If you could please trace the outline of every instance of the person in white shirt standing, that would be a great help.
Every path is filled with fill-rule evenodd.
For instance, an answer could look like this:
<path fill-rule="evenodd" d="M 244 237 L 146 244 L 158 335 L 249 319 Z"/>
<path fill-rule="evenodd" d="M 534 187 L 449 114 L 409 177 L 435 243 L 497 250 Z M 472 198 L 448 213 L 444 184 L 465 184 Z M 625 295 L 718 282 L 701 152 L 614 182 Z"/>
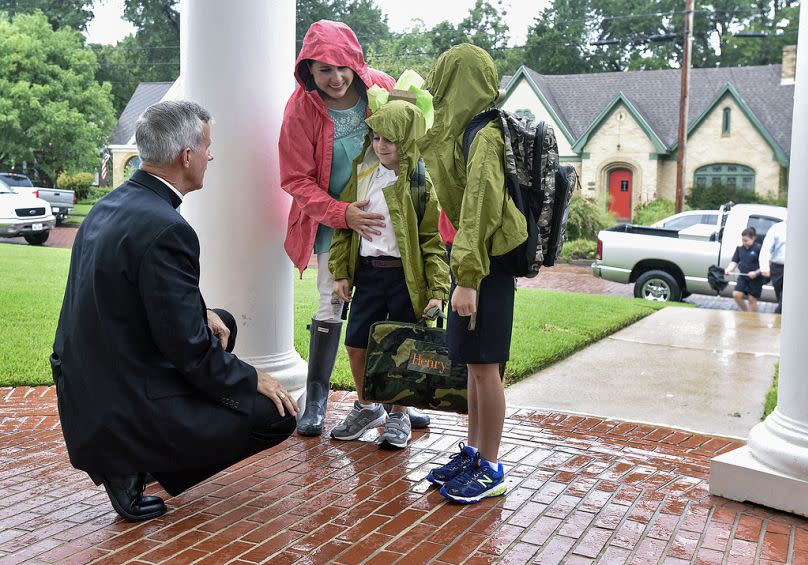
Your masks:
<path fill-rule="evenodd" d="M 345 343 L 359 399 L 347 417 L 330 431 L 331 438 L 339 440 L 356 440 L 369 430 L 384 425 L 384 432 L 379 441 L 382 448 L 405 448 L 411 437 L 411 421 L 404 406 L 393 406 L 389 419 L 382 404 L 364 402 L 362 395 L 369 334 L 372 324 L 384 320 L 415 323 L 435 307 L 442 309 L 449 292 L 449 271 L 445 259 L 446 251 L 438 232 L 439 211 L 437 198 L 429 176 L 425 173 L 424 198 L 414 197 L 411 179 L 421 159 L 415 142 L 426 132 L 425 118 L 418 106 L 403 100 L 393 100 L 383 105 L 366 121 L 371 130 L 371 141 L 360 162 L 355 162 L 353 174 L 342 195 L 344 202 L 367 201 L 365 211 L 382 215 L 384 225 L 377 228 L 380 233 L 372 238 L 360 238 L 356 231 L 341 229 L 336 231 L 331 244 L 329 267 L 335 281 L 334 292 L 351 305 L 345 337 Z"/>
<path fill-rule="evenodd" d="M 785 220 L 776 224 L 769 229 L 762 245 L 759 261 L 762 275 L 766 277 L 770 277 L 778 300 L 778 306 L 775 312 L 782 313 L 783 282 L 786 247 L 786 239 L 787 225 Z"/>

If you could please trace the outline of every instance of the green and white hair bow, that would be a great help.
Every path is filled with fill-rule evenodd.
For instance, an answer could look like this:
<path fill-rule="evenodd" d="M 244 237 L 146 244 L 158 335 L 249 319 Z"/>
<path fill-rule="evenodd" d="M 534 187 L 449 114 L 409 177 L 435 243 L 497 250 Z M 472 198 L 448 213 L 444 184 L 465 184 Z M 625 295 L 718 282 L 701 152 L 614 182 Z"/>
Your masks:
<path fill-rule="evenodd" d="M 412 69 L 405 71 L 398 80 L 391 93 L 376 84 L 367 89 L 368 102 L 371 113 L 374 113 L 391 99 L 403 99 L 412 103 L 420 110 L 424 117 L 427 131 L 434 123 L 434 110 L 432 96 L 423 86 L 425 79 Z"/>

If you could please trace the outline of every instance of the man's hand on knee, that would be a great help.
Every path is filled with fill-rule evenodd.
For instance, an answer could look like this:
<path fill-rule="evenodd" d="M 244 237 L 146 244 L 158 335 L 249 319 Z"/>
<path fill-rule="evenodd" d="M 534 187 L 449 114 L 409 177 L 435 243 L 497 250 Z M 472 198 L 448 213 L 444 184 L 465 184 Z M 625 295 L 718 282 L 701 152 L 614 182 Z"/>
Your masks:
<path fill-rule="evenodd" d="M 296 404 L 287 391 L 276 379 L 257 369 L 258 383 L 258 392 L 270 399 L 275 405 L 280 415 L 285 416 L 287 411 L 292 416 L 297 416 L 297 408 Z"/>
<path fill-rule="evenodd" d="M 219 339 L 222 344 L 223 349 L 227 349 L 230 333 L 230 331 L 226 325 L 215 311 L 208 309 L 207 313 L 208 321 L 208 326 L 212 333 Z"/>

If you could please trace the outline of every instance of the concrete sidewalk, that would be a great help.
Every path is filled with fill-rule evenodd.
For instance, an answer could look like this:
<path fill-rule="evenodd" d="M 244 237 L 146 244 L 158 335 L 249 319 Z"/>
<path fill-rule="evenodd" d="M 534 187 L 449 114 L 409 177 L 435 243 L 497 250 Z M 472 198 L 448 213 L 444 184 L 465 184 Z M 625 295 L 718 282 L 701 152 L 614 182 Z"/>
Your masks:
<path fill-rule="evenodd" d="M 744 438 L 762 416 L 765 395 L 770 386 L 779 354 L 780 319 L 778 315 L 695 309 L 666 308 L 507 389 L 508 405 L 567 411 L 682 428 L 708 434 Z"/>

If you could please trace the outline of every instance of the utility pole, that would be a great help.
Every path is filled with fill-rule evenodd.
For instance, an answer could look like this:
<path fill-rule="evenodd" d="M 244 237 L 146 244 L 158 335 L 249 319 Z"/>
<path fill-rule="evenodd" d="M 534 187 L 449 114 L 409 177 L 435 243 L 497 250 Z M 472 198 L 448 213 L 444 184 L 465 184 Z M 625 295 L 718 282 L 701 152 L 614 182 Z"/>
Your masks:
<path fill-rule="evenodd" d="M 694 0 L 686 0 L 685 4 L 684 23 L 683 50 L 680 96 L 677 165 L 676 174 L 675 212 L 679 213 L 683 211 L 684 203 L 684 179 L 685 171 L 688 110 L 689 81 L 690 71 L 690 59 L 692 43 L 693 16 L 694 10 Z"/>

